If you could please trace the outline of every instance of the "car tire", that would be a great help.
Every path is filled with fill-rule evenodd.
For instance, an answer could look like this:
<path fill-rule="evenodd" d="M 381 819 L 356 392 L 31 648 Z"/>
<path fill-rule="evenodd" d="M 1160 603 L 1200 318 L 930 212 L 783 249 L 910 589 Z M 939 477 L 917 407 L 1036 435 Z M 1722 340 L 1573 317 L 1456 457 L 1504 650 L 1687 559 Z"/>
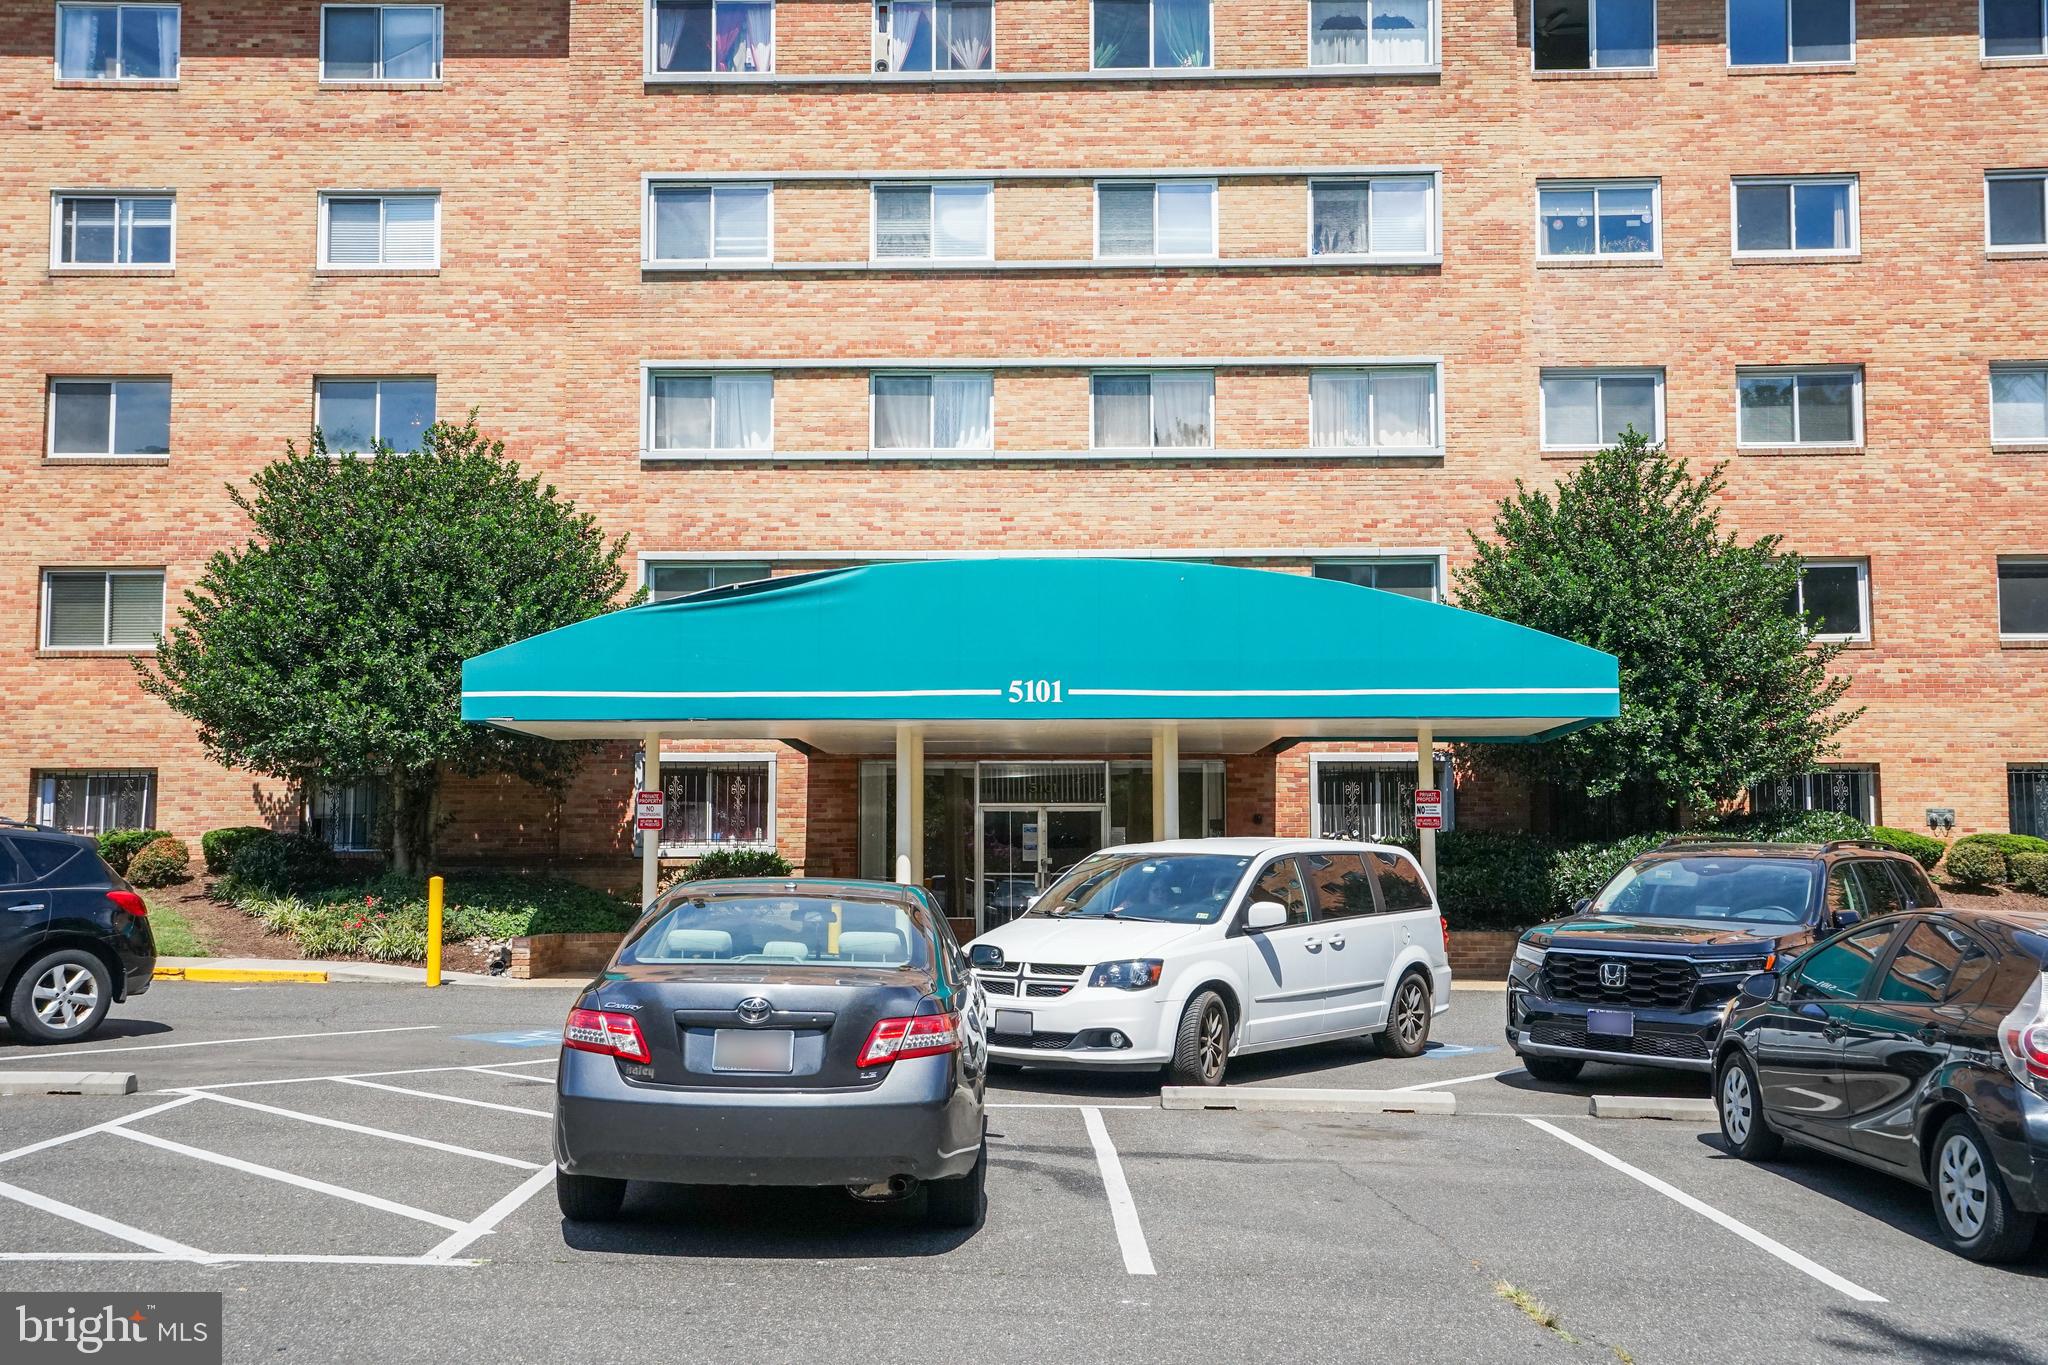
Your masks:
<path fill-rule="evenodd" d="M 1783 1137 L 1769 1125 L 1762 1110 L 1760 1085 L 1753 1066 L 1745 1054 L 1732 1052 L 1715 1072 L 1714 1096 L 1722 1137 L 1730 1151 L 1746 1161 L 1765 1161 L 1777 1157 L 1783 1150 Z"/>
<path fill-rule="evenodd" d="M 985 1184 L 988 1161 L 987 1145 L 985 1137 L 973 1166 L 965 1175 L 927 1182 L 926 1220 L 934 1227 L 953 1229 L 974 1229 L 982 1222 L 985 1210 Z"/>
<path fill-rule="evenodd" d="M 1520 1059 L 1523 1067 L 1533 1079 L 1541 1082 L 1557 1084 L 1567 1084 L 1577 1080 L 1582 1072 L 1585 1064 L 1584 1060 L 1579 1058 L 1522 1055 Z"/>
<path fill-rule="evenodd" d="M 1380 1055 L 1391 1058 L 1413 1058 L 1421 1055 L 1427 1046 L 1432 1016 L 1432 998 L 1429 984 L 1420 972 L 1412 972 L 1399 979 L 1389 1003 L 1387 1025 L 1375 1038 Z"/>
<path fill-rule="evenodd" d="M 1943 1124 L 1927 1157 L 1929 1181 L 1937 1228 L 1943 1242 L 1955 1253 L 1974 1261 L 1991 1262 L 2011 1260 L 2028 1251 L 2038 1223 L 2037 1216 L 2020 1211 L 2014 1205 L 1990 1151 L 1975 1123 L 1959 1113 Z"/>
<path fill-rule="evenodd" d="M 601 1222 L 615 1219 L 621 1210 L 627 1184 L 626 1180 L 566 1173 L 557 1169 L 555 1176 L 555 1188 L 560 1212 L 567 1220 L 583 1222 Z"/>
<path fill-rule="evenodd" d="M 1228 1009 L 1219 993 L 1205 990 L 1197 994 L 1186 1006 L 1177 1032 L 1173 1060 L 1167 1070 L 1172 1084 L 1190 1086 L 1217 1086 L 1223 1083 L 1230 1046 L 1231 1023 Z"/>
<path fill-rule="evenodd" d="M 65 947 L 32 960 L 16 979 L 5 1003 L 5 1015 L 17 1039 L 24 1043 L 47 1044 L 79 1041 L 92 1035 L 104 1020 L 113 998 L 112 978 L 104 962 L 93 951 Z"/>

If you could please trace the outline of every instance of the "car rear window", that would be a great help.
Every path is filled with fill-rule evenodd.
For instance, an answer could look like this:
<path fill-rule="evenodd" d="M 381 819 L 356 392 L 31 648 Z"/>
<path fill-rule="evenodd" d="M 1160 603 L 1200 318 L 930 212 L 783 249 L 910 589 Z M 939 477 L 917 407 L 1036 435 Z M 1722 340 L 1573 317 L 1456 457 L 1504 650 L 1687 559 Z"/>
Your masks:
<path fill-rule="evenodd" d="M 621 950 L 621 964 L 675 964 L 688 962 L 842 966 L 931 966 L 928 929 L 923 909 L 885 900 L 797 894 L 789 895 L 703 897 L 682 899 Z"/>
<path fill-rule="evenodd" d="M 26 864 L 33 879 L 40 880 L 60 870 L 84 851 L 80 845 L 64 840 L 35 838 L 16 835 L 12 840 L 18 853 Z"/>

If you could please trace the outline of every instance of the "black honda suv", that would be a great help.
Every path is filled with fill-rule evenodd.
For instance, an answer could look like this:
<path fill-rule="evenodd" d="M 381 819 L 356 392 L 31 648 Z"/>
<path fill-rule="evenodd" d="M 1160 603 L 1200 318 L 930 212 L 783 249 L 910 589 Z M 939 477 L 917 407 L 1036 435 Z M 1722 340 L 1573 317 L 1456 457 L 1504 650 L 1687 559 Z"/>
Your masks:
<path fill-rule="evenodd" d="M 1828 934 L 1874 915 L 1939 906 L 1939 899 L 1920 865 L 1867 840 L 1812 845 L 1675 840 L 1632 861 L 1569 917 L 1527 930 L 1514 952 L 1507 995 L 1506 1038 L 1531 1075 L 1542 1081 L 1571 1081 L 1589 1060 L 1709 1073 L 1728 1010 L 1746 975 L 1771 969 Z"/>
<path fill-rule="evenodd" d="M 148 990 L 157 959 L 144 900 L 103 861 L 92 838 L 0 819 L 0 1010 L 18 1043 L 71 1042 L 90 1036 L 101 1024 L 111 1004 Z"/>

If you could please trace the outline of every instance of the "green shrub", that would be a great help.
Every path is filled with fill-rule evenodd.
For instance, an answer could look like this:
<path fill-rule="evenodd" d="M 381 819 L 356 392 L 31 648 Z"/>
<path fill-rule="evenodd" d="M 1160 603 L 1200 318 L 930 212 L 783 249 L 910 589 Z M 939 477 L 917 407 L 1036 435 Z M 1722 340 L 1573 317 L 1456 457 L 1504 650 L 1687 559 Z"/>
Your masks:
<path fill-rule="evenodd" d="M 2009 876 L 2013 885 L 2036 894 L 2048 895 L 2048 853 L 2021 852 L 2010 855 L 2007 860 Z"/>
<path fill-rule="evenodd" d="M 1871 837 L 1885 847 L 1912 856 L 1926 871 L 1933 871 L 1948 848 L 1941 840 L 1911 831 L 1890 827 L 1876 826 L 1871 829 Z"/>
<path fill-rule="evenodd" d="M 1827 810 L 1777 811 L 1724 819 L 1699 832 L 1699 837 L 1736 839 L 1753 841 L 1820 844 L 1835 840 L 1872 838 L 1872 828 L 1855 817 Z"/>
<path fill-rule="evenodd" d="M 235 852 L 253 839 L 268 835 L 272 832 L 261 826 L 226 827 L 205 832 L 201 837 L 201 849 L 205 869 L 210 875 L 218 876 L 227 873 Z"/>
<path fill-rule="evenodd" d="M 109 831 L 98 835 L 99 854 L 116 873 L 125 877 L 133 857 L 148 845 L 171 836 L 165 831 L 153 829 L 128 829 Z"/>
<path fill-rule="evenodd" d="M 245 892 L 238 904 L 271 932 L 291 934 L 307 956 L 361 956 L 390 961 L 423 961 L 428 941 L 425 880 L 388 873 L 361 887 L 279 897 Z M 446 879 L 442 941 L 457 942 L 478 937 L 500 940 L 540 933 L 625 931 L 637 917 L 631 905 L 576 882 L 540 877 L 500 875 Z"/>
<path fill-rule="evenodd" d="M 744 849 L 716 849 L 699 857 L 683 871 L 681 881 L 697 881 L 717 878 L 786 876 L 792 873 L 792 866 L 778 853 L 766 850 Z"/>
<path fill-rule="evenodd" d="M 1967 836 L 1956 841 L 1955 847 L 1970 846 L 1981 846 L 1993 849 L 2007 859 L 2016 854 L 2037 853 L 2048 853 L 2048 840 L 2028 835 L 2004 833 L 1980 833 Z"/>
<path fill-rule="evenodd" d="M 1949 849 L 1945 863 L 1949 879 L 1964 886 L 1989 887 L 2003 882 L 2007 875 L 2007 857 L 1997 848 L 1987 843 L 1974 843 L 1961 840 Z"/>
<path fill-rule="evenodd" d="M 130 860 L 125 876 L 135 886 L 147 888 L 161 887 L 188 880 L 190 875 L 190 854 L 183 840 L 167 836 L 153 841 L 134 854 Z"/>
<path fill-rule="evenodd" d="M 1578 900 L 1593 897 L 1612 876 L 1641 854 L 1655 848 L 1670 836 L 1658 832 L 1631 836 L 1615 841 L 1584 844 L 1560 850 L 1550 864 L 1550 885 L 1552 906 L 1554 913 L 1567 913 Z"/>
<path fill-rule="evenodd" d="M 1550 869 L 1559 849 L 1552 842 L 1530 834 L 1455 829 L 1440 834 L 1437 840 L 1438 897 L 1445 917 L 1454 929 L 1522 929 L 1552 916 Z"/>
<path fill-rule="evenodd" d="M 275 894 L 308 892 L 337 886 L 349 878 L 345 867 L 327 845 L 308 836 L 264 831 L 261 836 L 245 838 L 229 860 L 228 873 L 245 892 Z"/>

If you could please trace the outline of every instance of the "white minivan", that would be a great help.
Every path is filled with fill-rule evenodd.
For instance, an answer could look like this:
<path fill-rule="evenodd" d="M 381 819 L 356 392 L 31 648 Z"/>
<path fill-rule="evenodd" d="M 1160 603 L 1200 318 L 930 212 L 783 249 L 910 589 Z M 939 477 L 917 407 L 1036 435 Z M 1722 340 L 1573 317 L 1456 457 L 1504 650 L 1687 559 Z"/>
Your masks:
<path fill-rule="evenodd" d="M 1351 1036 L 1374 1036 L 1382 1055 L 1410 1058 L 1424 1051 L 1433 1015 L 1448 1007 L 1447 929 L 1419 864 L 1400 847 L 1328 840 L 1219 837 L 1107 848 L 1078 862 L 1017 918 L 971 941 L 968 957 L 981 991 L 992 1059 L 1004 1063 L 1077 1068 L 1166 1068 L 1175 1084 L 1220 1085 L 1229 1057 Z"/>

